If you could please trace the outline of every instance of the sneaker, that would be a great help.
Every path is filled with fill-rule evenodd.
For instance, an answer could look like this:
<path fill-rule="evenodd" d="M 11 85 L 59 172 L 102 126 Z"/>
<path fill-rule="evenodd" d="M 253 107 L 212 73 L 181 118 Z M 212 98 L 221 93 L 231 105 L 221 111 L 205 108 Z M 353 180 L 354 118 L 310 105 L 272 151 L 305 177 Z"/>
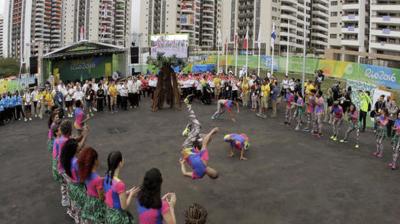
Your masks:
<path fill-rule="evenodd" d="M 215 117 L 213 116 L 210 118 L 213 120 L 215 120 Z"/>
<path fill-rule="evenodd" d="M 35 113 L 34 117 L 37 118 L 37 115 Z"/>
<path fill-rule="evenodd" d="M 338 140 L 336 136 L 331 140 L 336 141 Z"/>
<path fill-rule="evenodd" d="M 378 158 L 383 158 L 383 153 L 380 153 L 378 154 L 377 155 Z"/>
<path fill-rule="evenodd" d="M 347 143 L 348 141 L 344 139 L 342 139 L 341 138 L 340 143 Z"/>
<path fill-rule="evenodd" d="M 378 152 L 374 152 L 374 153 L 371 154 L 376 157 L 378 154 Z"/>
<path fill-rule="evenodd" d="M 329 138 L 332 140 L 336 137 L 333 135 Z"/>
<path fill-rule="evenodd" d="M 29 121 L 32 121 L 32 118 L 29 118 Z"/>
<path fill-rule="evenodd" d="M 391 162 L 392 163 L 387 164 L 389 165 L 387 166 L 393 170 L 397 169 L 396 163 Z"/>
<path fill-rule="evenodd" d="M 300 129 L 301 128 L 297 127 L 296 126 L 295 131 L 299 131 Z"/>
<path fill-rule="evenodd" d="M 189 131 L 189 128 L 185 128 L 182 134 L 182 136 L 187 137 L 189 133 L 190 129 Z"/>
<path fill-rule="evenodd" d="M 24 122 L 27 122 L 29 120 L 26 118 L 24 118 Z"/>
<path fill-rule="evenodd" d="M 308 132 L 311 131 L 307 128 L 304 128 L 303 130 L 304 132 Z"/>
<path fill-rule="evenodd" d="M 355 146 L 356 149 L 359 149 L 359 145 L 357 143 Z"/>

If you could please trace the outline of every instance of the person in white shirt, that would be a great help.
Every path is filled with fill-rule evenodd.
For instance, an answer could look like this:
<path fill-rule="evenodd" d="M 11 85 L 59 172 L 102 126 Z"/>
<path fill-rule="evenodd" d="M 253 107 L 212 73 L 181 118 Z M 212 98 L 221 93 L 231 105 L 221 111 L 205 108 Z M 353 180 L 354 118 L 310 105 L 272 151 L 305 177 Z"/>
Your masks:
<path fill-rule="evenodd" d="M 68 84 L 67 87 L 67 92 L 65 96 L 65 103 L 67 112 L 67 116 L 72 118 L 73 116 L 73 98 L 75 90 L 71 86 L 71 84 Z"/>
<path fill-rule="evenodd" d="M 135 108 L 139 107 L 140 98 L 140 94 L 142 82 L 136 77 L 134 77 L 134 83 L 133 87 L 134 86 L 133 90 L 134 94 L 134 102 L 133 100 L 134 106 L 133 104 L 134 108 Z"/>
<path fill-rule="evenodd" d="M 119 89 L 121 100 L 121 107 L 123 110 L 127 110 L 128 91 L 127 83 L 124 83 L 120 85 L 120 91 Z"/>
<path fill-rule="evenodd" d="M 232 99 L 233 101 L 237 101 L 238 99 L 238 93 L 239 89 L 238 86 L 240 86 L 240 82 L 236 81 L 238 80 L 233 79 L 231 80 L 232 92 Z"/>
<path fill-rule="evenodd" d="M 133 108 L 134 104 L 134 80 L 133 82 L 132 77 L 129 77 L 127 83 L 128 95 L 128 99 L 130 106 L 130 108 Z"/>
<path fill-rule="evenodd" d="M 35 119 L 37 117 L 38 117 L 40 109 L 40 95 L 38 89 L 37 85 L 31 93 L 31 98 L 33 102 L 33 109 Z"/>
<path fill-rule="evenodd" d="M 75 87 L 77 88 L 76 89 L 73 95 L 73 97 L 72 97 L 75 102 L 79 100 L 79 101 L 84 102 L 83 100 L 84 98 L 84 93 L 81 89 L 79 85 Z"/>
<path fill-rule="evenodd" d="M 23 99 L 25 114 L 25 119 L 24 117 L 25 122 L 29 119 L 30 122 L 32 119 L 31 109 L 32 105 L 31 106 L 32 101 L 31 92 L 30 94 L 29 89 L 26 89 L 25 93 L 24 91 Z"/>
<path fill-rule="evenodd" d="M 289 79 L 287 75 L 285 75 L 285 77 L 282 81 L 282 85 L 281 96 L 284 98 L 282 99 L 286 99 L 286 94 L 289 89 Z"/>
<path fill-rule="evenodd" d="M 289 85 L 288 83 L 289 87 L 289 89 L 292 91 L 296 90 L 295 89 L 295 82 L 293 78 L 292 77 L 289 81 Z"/>

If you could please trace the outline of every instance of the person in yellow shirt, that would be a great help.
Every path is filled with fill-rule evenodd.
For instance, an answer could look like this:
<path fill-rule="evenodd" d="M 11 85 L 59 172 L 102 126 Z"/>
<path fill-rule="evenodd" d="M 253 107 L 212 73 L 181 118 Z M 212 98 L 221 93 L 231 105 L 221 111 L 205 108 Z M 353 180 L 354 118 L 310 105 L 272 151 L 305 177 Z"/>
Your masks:
<path fill-rule="evenodd" d="M 315 86 L 310 79 L 307 83 L 306 85 L 305 83 L 305 92 L 308 97 L 310 95 L 312 90 L 316 90 Z"/>
<path fill-rule="evenodd" d="M 242 79 L 241 89 L 242 93 L 242 99 L 243 107 L 247 107 L 248 105 L 250 93 L 250 86 L 247 78 L 245 77 L 243 78 Z"/>
<path fill-rule="evenodd" d="M 260 108 L 259 113 L 256 115 L 263 118 L 266 118 L 266 112 L 268 108 L 268 104 L 269 96 L 271 91 L 268 79 L 265 79 L 261 87 L 261 93 Z"/>
<path fill-rule="evenodd" d="M 43 94 L 46 107 L 47 110 L 50 111 L 51 111 L 51 109 L 54 104 L 53 96 L 50 90 L 45 90 Z"/>
<path fill-rule="evenodd" d="M 222 81 L 220 77 L 218 76 L 220 75 L 216 76 L 215 77 L 213 80 L 215 87 L 215 99 L 218 100 L 219 98 L 219 96 L 221 92 L 221 83 Z"/>
<path fill-rule="evenodd" d="M 117 99 L 118 91 L 117 93 L 117 88 L 114 81 L 112 81 L 109 86 L 108 88 L 108 92 L 110 97 L 110 104 L 111 112 L 113 113 L 115 111 Z"/>

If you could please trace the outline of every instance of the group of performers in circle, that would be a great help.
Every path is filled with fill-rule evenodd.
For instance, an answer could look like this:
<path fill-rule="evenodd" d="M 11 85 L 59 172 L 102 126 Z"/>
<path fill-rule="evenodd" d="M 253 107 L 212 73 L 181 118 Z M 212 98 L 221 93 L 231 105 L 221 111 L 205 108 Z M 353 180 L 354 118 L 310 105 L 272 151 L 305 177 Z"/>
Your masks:
<path fill-rule="evenodd" d="M 200 133 L 201 131 L 201 125 L 194 112 L 191 103 L 193 95 L 189 95 L 184 101 L 187 107 L 187 110 L 189 114 L 189 122 L 184 130 L 182 134 L 186 138 L 182 146 L 180 164 L 181 162 L 181 170 L 183 175 L 195 179 L 201 179 L 206 175 L 214 180 L 219 177 L 218 171 L 208 165 L 209 159 L 209 153 L 208 148 L 213 136 L 219 131 L 218 127 L 213 128 L 209 133 L 205 134 Z M 249 139 L 246 134 L 239 134 L 233 133 L 224 135 L 224 141 L 230 144 L 231 148 L 229 154 L 230 158 L 234 156 L 234 148 L 240 152 L 240 160 L 248 160 L 244 156 L 244 152 L 249 148 Z M 220 116 L 227 110 L 233 122 L 235 119 L 231 109 L 235 103 L 239 114 L 239 108 L 238 103 L 231 100 L 218 100 L 218 109 L 212 117 L 214 119 Z M 192 171 L 188 171 L 186 165 L 190 167 Z"/>
<path fill-rule="evenodd" d="M 135 186 L 127 188 L 120 176 L 124 166 L 124 158 L 120 151 L 109 152 L 107 159 L 107 171 L 103 177 L 99 174 L 98 169 L 100 163 L 98 153 L 94 148 L 85 144 L 89 133 L 88 125 L 84 124 L 84 113 L 81 109 L 81 101 L 76 101 L 75 122 L 60 118 L 60 110 L 55 106 L 49 119 L 48 144 L 48 150 L 52 155 L 52 172 L 54 180 L 61 186 L 61 205 L 67 208 L 67 214 L 77 223 L 86 223 L 127 224 L 134 223 L 133 216 L 128 212 L 128 208 L 131 204 L 135 204 L 140 224 L 156 224 L 160 223 L 175 224 L 176 220 L 174 209 L 176 202 L 176 193 L 167 193 L 161 197 L 162 176 L 159 169 L 153 168 L 147 171 L 139 188 Z M 205 224 L 207 217 L 207 211 L 200 205 L 194 202 L 185 212 L 185 224 Z M 217 171 L 207 167 L 207 162 L 204 167 L 200 166 L 200 160 L 194 157 L 190 157 L 190 161 L 197 166 L 191 176 L 201 178 L 206 171 L 210 177 L 218 177 Z M 206 147 L 212 136 L 219 129 L 214 129 L 203 139 L 205 149 L 201 153 L 201 158 L 208 157 Z M 73 136 L 74 126 L 78 131 L 78 136 Z"/>

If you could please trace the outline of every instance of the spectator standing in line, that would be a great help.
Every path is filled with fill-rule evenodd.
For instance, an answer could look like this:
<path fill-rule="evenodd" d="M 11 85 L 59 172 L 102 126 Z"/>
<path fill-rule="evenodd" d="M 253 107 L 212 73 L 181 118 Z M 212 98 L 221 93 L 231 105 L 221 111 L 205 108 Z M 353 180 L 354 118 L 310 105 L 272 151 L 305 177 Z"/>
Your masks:
<path fill-rule="evenodd" d="M 100 82 L 98 85 L 98 89 L 96 93 L 97 103 L 97 110 L 100 112 L 102 112 L 104 107 L 105 93 L 104 88 L 103 90 L 103 86 Z"/>
<path fill-rule="evenodd" d="M 368 113 L 371 109 L 372 101 L 370 97 L 370 92 L 368 91 L 364 92 L 360 90 L 359 92 L 360 106 L 359 122 L 361 123 L 360 131 L 365 133 L 367 115 Z"/>

